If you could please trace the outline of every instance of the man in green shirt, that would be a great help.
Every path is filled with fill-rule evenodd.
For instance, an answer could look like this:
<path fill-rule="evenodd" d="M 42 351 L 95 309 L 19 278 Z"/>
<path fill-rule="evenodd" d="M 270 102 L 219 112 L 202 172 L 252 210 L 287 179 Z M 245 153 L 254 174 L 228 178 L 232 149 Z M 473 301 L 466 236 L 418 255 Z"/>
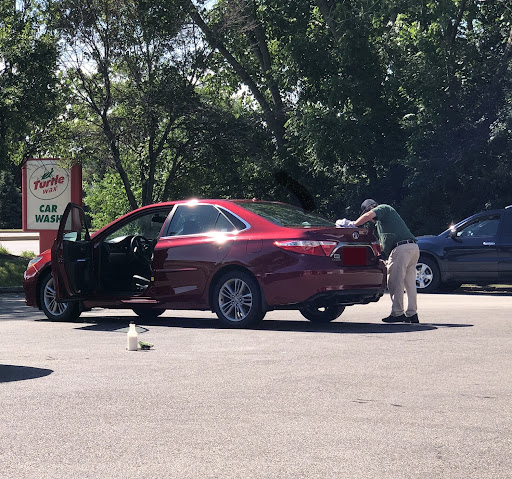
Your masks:
<path fill-rule="evenodd" d="M 393 207 L 386 204 L 378 204 L 374 199 L 366 199 L 361 206 L 361 216 L 354 222 L 354 226 L 360 226 L 370 221 L 375 224 L 377 235 L 381 244 L 384 255 L 387 259 L 388 274 L 387 283 L 392 302 L 391 314 L 382 320 L 388 323 L 399 322 L 418 323 L 417 306 L 416 273 L 416 265 L 419 258 L 419 249 L 415 238 L 403 220 Z M 404 288 L 407 295 L 407 310 L 404 310 Z"/>

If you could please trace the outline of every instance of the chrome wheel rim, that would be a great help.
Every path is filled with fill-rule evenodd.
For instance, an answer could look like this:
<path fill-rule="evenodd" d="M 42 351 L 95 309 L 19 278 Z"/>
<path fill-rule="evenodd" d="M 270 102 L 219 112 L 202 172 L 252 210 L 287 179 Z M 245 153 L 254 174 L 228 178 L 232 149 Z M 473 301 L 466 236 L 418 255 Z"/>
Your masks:
<path fill-rule="evenodd" d="M 66 310 L 69 304 L 65 303 L 58 303 L 56 297 L 56 291 L 54 285 L 54 281 L 51 277 L 46 284 L 44 290 L 43 298 L 45 307 L 48 311 L 50 313 L 55 316 L 59 316 L 63 314 Z"/>
<path fill-rule="evenodd" d="M 251 310 L 253 302 L 253 296 L 250 287 L 242 280 L 238 278 L 233 278 L 223 284 L 219 292 L 219 306 L 222 313 L 228 320 L 235 322 L 242 321 L 247 317 Z"/>
<path fill-rule="evenodd" d="M 432 282 L 434 275 L 432 269 L 426 264 L 422 263 L 418 263 L 416 267 L 417 272 L 416 279 L 416 287 L 419 289 L 423 289 L 429 286 Z"/>

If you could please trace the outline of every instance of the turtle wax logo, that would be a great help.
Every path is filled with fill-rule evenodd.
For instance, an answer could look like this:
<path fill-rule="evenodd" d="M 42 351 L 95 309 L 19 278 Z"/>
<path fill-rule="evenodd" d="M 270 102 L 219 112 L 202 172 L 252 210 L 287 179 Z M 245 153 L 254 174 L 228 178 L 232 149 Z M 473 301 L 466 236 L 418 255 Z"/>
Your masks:
<path fill-rule="evenodd" d="M 30 192 L 37 198 L 43 200 L 52 200 L 58 197 L 67 190 L 69 183 L 69 177 L 68 173 L 65 169 L 57 167 L 44 165 L 37 168 L 32 174 L 30 180 Z"/>

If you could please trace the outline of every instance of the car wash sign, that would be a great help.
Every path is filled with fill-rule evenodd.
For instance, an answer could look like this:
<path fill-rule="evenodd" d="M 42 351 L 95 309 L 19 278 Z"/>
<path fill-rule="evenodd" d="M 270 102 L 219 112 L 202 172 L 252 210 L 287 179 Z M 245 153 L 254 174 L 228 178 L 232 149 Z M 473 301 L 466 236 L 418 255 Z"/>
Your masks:
<path fill-rule="evenodd" d="M 23 229 L 28 231 L 35 230 L 57 230 L 66 205 L 70 202 L 81 204 L 81 171 L 79 166 L 70 166 L 58 159 L 31 159 L 25 162 L 23 169 Z"/>

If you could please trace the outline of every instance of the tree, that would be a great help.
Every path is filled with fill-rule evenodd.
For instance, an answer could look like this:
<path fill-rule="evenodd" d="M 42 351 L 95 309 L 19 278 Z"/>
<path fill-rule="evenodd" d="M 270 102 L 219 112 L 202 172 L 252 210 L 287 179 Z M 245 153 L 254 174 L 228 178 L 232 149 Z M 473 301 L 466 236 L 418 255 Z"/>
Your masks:
<path fill-rule="evenodd" d="M 480 209 L 512 203 L 510 158 L 512 144 L 512 12 L 507 1 L 447 0 L 442 2 L 391 0 L 165 0 L 153 5 L 145 0 L 51 0 L 52 31 L 63 39 L 62 79 L 52 94 L 26 92 L 29 105 L 34 105 L 37 97 L 53 107 L 43 112 L 21 109 L 19 87 L 0 102 L 2 144 L 21 154 L 30 150 L 83 162 L 88 204 L 109 218 L 111 213 L 170 198 L 245 194 L 295 202 L 333 216 L 354 216 L 362 199 L 369 196 L 396 206 L 417 234 L 439 231 L 449 222 Z M 24 70 L 13 54 L 5 64 L 0 81 L 28 86 L 28 77 L 18 76 Z M 16 41 L 23 47 L 23 35 L 31 30 L 37 40 L 53 41 L 46 29 L 24 30 L 19 40 L 0 38 L 15 53 Z M 62 114 L 56 95 L 67 90 L 67 102 Z M 27 8 L 24 18 L 40 19 Z M 7 1 L 0 4 L 17 19 Z M 17 22 L 4 21 L 4 30 Z M 19 124 L 4 119 L 24 119 Z"/>
<path fill-rule="evenodd" d="M 21 176 L 17 167 L 12 163 L 5 165 L 0 172 L 0 211 L 2 212 L 0 216 L 0 228 L 10 229 L 17 228 L 21 228 L 22 220 L 21 201 L 22 203 L 21 192 Z"/>
<path fill-rule="evenodd" d="M 286 171 L 305 183 L 321 211 L 357 214 L 356 206 L 365 196 L 374 196 L 403 208 L 404 214 L 418 233 L 439 230 L 450 217 L 462 217 L 478 209 L 503 204 L 505 186 L 510 180 L 510 106 L 511 10 L 506 1 L 478 2 L 459 0 L 440 2 L 369 1 L 339 2 L 332 0 L 306 0 L 285 3 L 272 0 L 220 0 L 202 10 L 187 0 L 192 17 L 202 30 L 212 49 L 222 57 L 216 72 L 232 90 L 249 92 L 276 145 L 277 164 L 286 165 Z"/>
<path fill-rule="evenodd" d="M 275 49 L 272 45 L 276 42 L 262 13 L 263 3 L 255 0 L 217 1 L 213 7 L 202 11 L 190 0 L 184 0 L 188 12 L 195 23 L 202 31 L 212 50 L 218 52 L 236 75 L 236 79 L 220 65 L 217 73 L 227 77 L 234 94 L 239 94 L 242 88 L 247 88 L 261 113 L 261 120 L 267 127 L 272 140 L 275 144 L 275 152 L 269 166 L 278 185 L 285 188 L 287 193 L 281 196 L 300 203 L 304 208 L 312 210 L 316 208 L 314 199 L 310 191 L 303 185 L 304 181 L 300 181 L 294 158 L 290 154 L 290 147 L 286 132 L 286 126 L 290 105 L 285 101 L 286 91 L 278 71 L 285 66 L 277 61 Z M 278 192 L 274 187 L 273 192 L 274 196 L 278 196 Z"/>
<path fill-rule="evenodd" d="M 183 23 L 178 2 L 164 2 L 157 6 L 137 1 L 94 0 L 87 2 L 64 0 L 51 3 L 51 8 L 54 25 L 66 43 L 65 58 L 68 78 L 73 86 L 73 102 L 76 107 L 71 114 L 84 132 L 84 124 L 88 125 L 101 148 L 96 149 L 96 160 L 114 168 L 121 180 L 131 209 L 153 202 L 155 177 L 158 162 L 162 159 L 172 132 L 178 129 L 182 111 L 190 100 L 192 85 L 180 68 L 184 66 L 176 54 L 176 35 Z"/>
<path fill-rule="evenodd" d="M 57 48 L 55 38 L 45 31 L 37 1 L 27 0 L 18 3 L 11 0 L 0 0 L 0 166 L 9 161 L 19 162 L 29 155 L 37 142 L 37 137 L 56 113 L 56 84 Z"/>
<path fill-rule="evenodd" d="M 251 138 L 258 135 L 258 128 L 249 128 L 251 119 L 242 113 L 235 113 L 235 100 L 224 99 L 221 91 L 209 92 L 207 82 L 203 83 L 208 67 L 207 59 L 193 26 L 187 24 L 181 0 L 168 0 L 157 5 L 141 1 L 92 0 L 86 4 L 73 0 L 65 0 L 52 3 L 53 24 L 66 42 L 66 76 L 71 85 L 71 105 L 59 136 L 70 139 L 61 143 L 62 155 L 71 149 L 73 156 L 84 163 L 86 171 L 86 201 L 97 213 L 98 218 L 106 219 L 115 211 L 118 215 L 120 206 L 125 210 L 186 194 L 200 176 L 196 173 L 208 167 L 217 171 L 233 171 L 231 161 L 243 162 L 249 150 L 261 157 L 265 142 L 256 149 L 250 146 Z M 126 202 L 117 197 L 120 185 L 126 193 Z M 215 191 L 214 185 L 210 185 L 209 191 Z"/>
<path fill-rule="evenodd" d="M 408 183 L 410 193 L 403 203 L 414 229 L 420 232 L 442 231 L 447 224 L 489 207 L 502 207 L 512 202 L 508 186 L 510 182 L 510 115 L 512 24 L 512 11 L 506 2 L 485 2 L 456 1 L 440 4 L 428 3 L 422 8 L 421 15 L 413 9 L 404 8 L 398 12 L 389 32 L 390 83 L 401 93 L 397 99 L 404 114 L 402 125 L 408 136 L 407 143 L 408 154 L 405 160 L 410 172 Z"/>
<path fill-rule="evenodd" d="M 20 1 L 0 0 L 0 167 L 2 190 L 0 197 L 0 210 L 2 214 L 1 226 L 5 228 L 16 228 L 21 226 L 21 196 L 19 190 L 21 172 L 19 167 L 13 167 L 13 163 L 18 165 L 36 151 L 58 109 L 57 77 L 56 73 L 57 61 L 57 52 L 56 39 L 45 30 L 38 3 L 31 0 Z"/>
<path fill-rule="evenodd" d="M 288 135 L 293 138 L 294 152 L 303 168 L 310 170 L 317 191 L 331 193 L 317 198 L 322 211 L 335 215 L 352 216 L 359 214 L 358 206 L 365 197 L 374 196 L 394 203 L 400 202 L 404 194 L 402 160 L 405 154 L 406 138 L 400 126 L 401 113 L 394 99 L 394 92 L 389 90 L 387 57 L 382 47 L 384 30 L 378 22 L 380 12 L 375 1 L 337 2 L 318 0 L 304 3 L 300 9 L 295 5 L 282 8 L 281 40 L 279 51 L 288 58 L 290 83 L 295 84 L 296 107 L 292 110 L 288 124 Z"/>

